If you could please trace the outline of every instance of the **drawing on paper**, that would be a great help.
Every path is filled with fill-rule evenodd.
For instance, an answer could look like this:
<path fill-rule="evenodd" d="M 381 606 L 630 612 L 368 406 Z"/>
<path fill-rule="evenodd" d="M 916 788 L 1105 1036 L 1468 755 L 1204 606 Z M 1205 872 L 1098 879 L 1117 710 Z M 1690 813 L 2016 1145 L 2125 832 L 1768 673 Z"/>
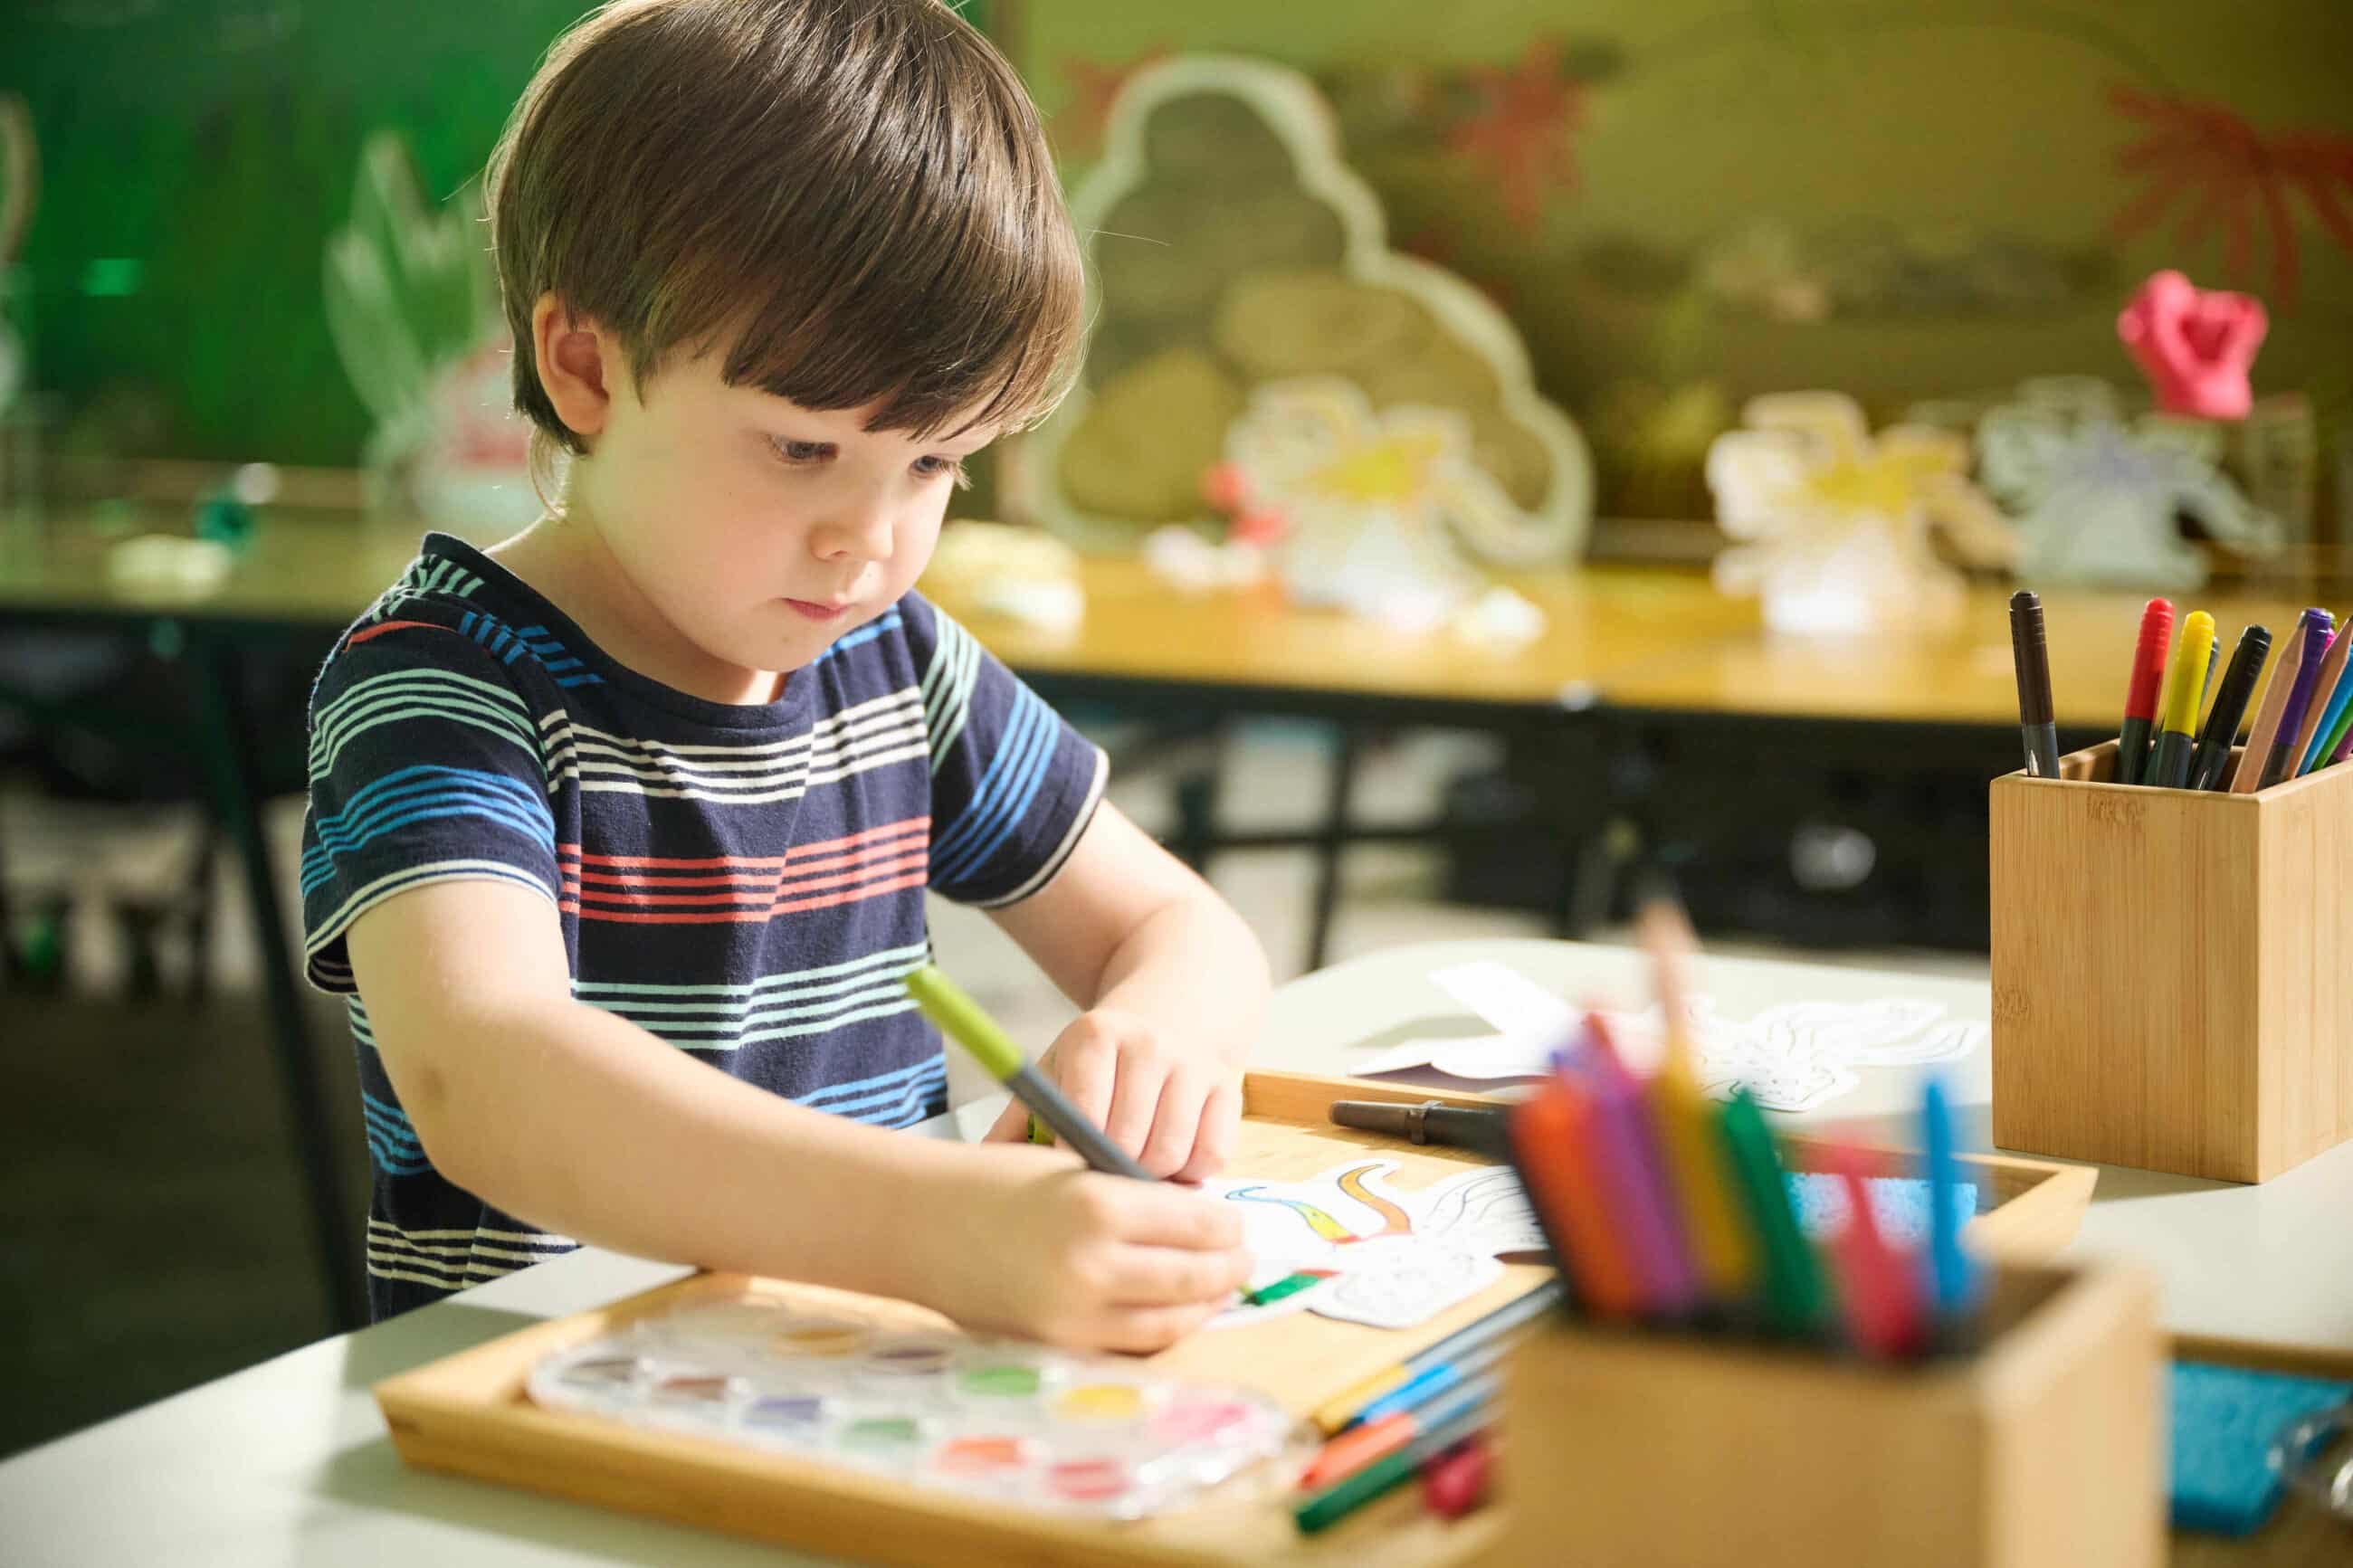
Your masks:
<path fill-rule="evenodd" d="M 1413 1194 L 1387 1184 L 1398 1162 L 1380 1159 L 1339 1166 L 1296 1183 L 1233 1179 L 1209 1182 L 1204 1190 L 1244 1206 L 1246 1242 L 1260 1263 L 1250 1286 L 1254 1293 L 1311 1269 L 1329 1277 L 1261 1304 L 1245 1302 L 1222 1315 L 1212 1326 L 1230 1326 L 1297 1310 L 1386 1328 L 1409 1327 L 1482 1289 L 1501 1273 L 1500 1254 L 1539 1249 L 1543 1239 L 1514 1177 L 1503 1167 L 1472 1169 Z"/>

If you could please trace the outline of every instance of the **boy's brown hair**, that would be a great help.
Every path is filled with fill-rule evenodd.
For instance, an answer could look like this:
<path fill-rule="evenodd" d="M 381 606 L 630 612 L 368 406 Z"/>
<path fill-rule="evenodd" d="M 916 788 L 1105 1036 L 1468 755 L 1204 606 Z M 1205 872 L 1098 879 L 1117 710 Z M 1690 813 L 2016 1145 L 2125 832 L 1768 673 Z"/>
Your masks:
<path fill-rule="evenodd" d="M 1037 113 L 1015 72 L 983 37 L 937 0 L 614 0 L 559 37 L 520 100 L 490 162 L 487 199 L 504 309 L 514 337 L 514 403 L 536 424 L 535 450 L 586 448 L 556 415 L 538 374 L 531 319 L 543 294 L 619 335 L 640 387 L 674 350 L 723 349 L 723 376 L 818 410 L 881 405 L 871 426 L 928 436 L 992 423 L 1017 429 L 1046 415 L 1067 385 L 1083 332 L 1082 265 Z"/>

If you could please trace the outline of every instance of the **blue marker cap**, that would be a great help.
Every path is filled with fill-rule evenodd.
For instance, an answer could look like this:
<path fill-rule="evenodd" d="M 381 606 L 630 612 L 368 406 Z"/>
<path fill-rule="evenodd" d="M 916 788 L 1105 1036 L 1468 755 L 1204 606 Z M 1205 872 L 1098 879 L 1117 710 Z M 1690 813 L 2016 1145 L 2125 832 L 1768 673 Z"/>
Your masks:
<path fill-rule="evenodd" d="M 1932 1298 L 1940 1315 L 1953 1318 L 1968 1311 L 1974 1303 L 1978 1287 L 1978 1269 L 1960 1244 L 1961 1217 L 1955 1212 L 1955 1195 L 1960 1185 L 1949 1101 L 1942 1079 L 1932 1076 L 1925 1082 L 1922 1107 L 1924 1142 L 1930 1204 L 1928 1259 Z"/>

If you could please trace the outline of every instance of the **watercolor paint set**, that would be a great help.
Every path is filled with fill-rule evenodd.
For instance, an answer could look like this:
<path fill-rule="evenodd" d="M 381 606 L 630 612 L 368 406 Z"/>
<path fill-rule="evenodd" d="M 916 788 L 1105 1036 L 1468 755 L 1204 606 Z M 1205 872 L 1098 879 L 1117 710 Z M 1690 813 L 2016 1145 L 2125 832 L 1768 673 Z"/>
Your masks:
<path fill-rule="evenodd" d="M 797 1455 L 902 1482 L 1029 1507 L 1116 1519 L 1146 1518 L 1262 1465 L 1284 1480 L 1310 1446 L 1302 1424 L 1261 1394 L 1155 1375 L 1134 1359 L 1078 1355 L 1023 1342 L 985 1340 L 944 1331 L 890 1329 L 852 1317 L 811 1314 L 776 1299 L 749 1295 L 691 1303 L 544 1358 L 531 1371 L 527 1394 L 538 1405 Z"/>

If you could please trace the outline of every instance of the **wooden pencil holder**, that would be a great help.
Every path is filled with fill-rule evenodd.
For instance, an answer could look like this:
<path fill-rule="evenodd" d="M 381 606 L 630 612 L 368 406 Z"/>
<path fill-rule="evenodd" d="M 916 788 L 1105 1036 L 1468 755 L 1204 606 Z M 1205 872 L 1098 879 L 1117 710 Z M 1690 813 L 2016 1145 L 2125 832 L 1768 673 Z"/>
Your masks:
<path fill-rule="evenodd" d="M 1992 1136 L 1997 1147 L 2214 1179 L 2263 1182 L 2353 1135 L 2353 766 L 2332 768 L 2247 795 L 2125 786 L 2113 782 L 2116 745 L 2112 742 L 2064 758 L 2059 780 L 2000 777 L 1991 786 Z"/>
<path fill-rule="evenodd" d="M 2087 1270 L 2012 1269 L 1995 1276 L 1984 1346 L 1972 1355 L 1905 1367 L 1871 1365 L 1820 1353 L 1645 1332 L 1567 1327 L 1535 1335 L 1514 1352 L 1504 1379 L 1501 1495 L 1508 1521 L 1492 1563 L 1536 1568 L 1572 1563 L 1633 1568 L 1812 1568 L 1832 1563 L 1900 1563 L 1914 1568 L 2152 1568 L 2164 1560 L 2166 1508 L 2155 1284 L 2134 1269 L 2105 1266 Z"/>

